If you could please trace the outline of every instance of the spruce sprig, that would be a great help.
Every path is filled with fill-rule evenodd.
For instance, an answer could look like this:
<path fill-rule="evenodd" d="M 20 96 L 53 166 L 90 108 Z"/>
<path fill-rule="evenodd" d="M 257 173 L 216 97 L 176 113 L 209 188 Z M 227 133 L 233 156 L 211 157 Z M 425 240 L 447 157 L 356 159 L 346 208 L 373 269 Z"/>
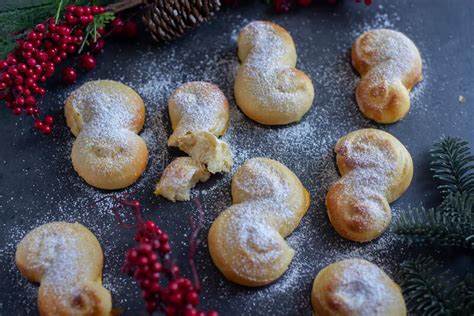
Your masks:
<path fill-rule="evenodd" d="M 449 271 L 443 271 L 440 265 L 430 257 L 419 257 L 412 261 L 405 261 L 401 266 L 398 273 L 400 278 L 400 283 L 407 306 L 412 313 L 423 315 L 445 315 L 449 316 L 460 315 L 465 316 L 474 314 L 474 276 L 468 274 L 463 281 L 460 282 L 453 287 L 448 286 Z"/>
<path fill-rule="evenodd" d="M 84 39 L 79 49 L 78 53 L 81 53 L 86 45 L 90 44 L 90 42 L 96 42 L 98 37 L 98 29 L 103 27 L 107 25 L 109 23 L 114 20 L 115 16 L 114 13 L 110 12 L 105 12 L 101 14 L 94 17 L 94 21 L 86 27 L 85 32 Z"/>
<path fill-rule="evenodd" d="M 438 207 L 429 209 L 421 208 L 410 208 L 401 213 L 398 219 L 394 224 L 393 229 L 395 233 L 406 236 L 411 240 L 421 240 L 439 244 L 445 246 L 455 246 L 474 250 L 474 157 L 470 152 L 467 141 L 457 138 L 447 137 L 436 143 L 431 151 L 432 160 L 431 169 L 434 173 L 434 177 L 440 181 L 438 188 L 445 198 Z"/>
<path fill-rule="evenodd" d="M 445 197 L 451 194 L 466 192 L 474 193 L 474 155 L 471 154 L 468 142 L 459 138 L 446 137 L 434 145 L 431 151 L 432 160 L 431 165 L 431 169 L 434 173 L 434 178 L 438 179 L 442 183 L 437 187 Z"/>

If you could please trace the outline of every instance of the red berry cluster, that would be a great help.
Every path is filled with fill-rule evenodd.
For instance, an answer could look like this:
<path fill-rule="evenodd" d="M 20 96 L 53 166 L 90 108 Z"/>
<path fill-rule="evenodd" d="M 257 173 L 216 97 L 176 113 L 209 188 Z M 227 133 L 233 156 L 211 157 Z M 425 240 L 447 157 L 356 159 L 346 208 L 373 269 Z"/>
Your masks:
<path fill-rule="evenodd" d="M 44 95 L 46 91 L 41 85 L 54 74 L 57 66 L 69 56 L 77 52 L 84 39 L 84 30 L 94 20 L 94 16 L 105 12 L 105 8 L 100 6 L 83 6 L 69 5 L 66 9 L 63 22 L 59 22 L 52 18 L 38 25 L 23 38 L 18 40 L 16 49 L 8 55 L 5 60 L 0 60 L 0 100 L 5 100 L 7 107 L 11 109 L 15 115 L 26 114 L 33 117 L 35 121 L 34 127 L 44 134 L 50 134 L 52 130 L 53 118 L 47 115 L 43 121 L 40 120 L 36 97 Z M 87 54 L 80 57 L 80 63 L 85 70 L 92 70 L 95 66 L 95 58 Z M 74 82 L 77 78 L 77 74 L 74 68 L 66 67 L 63 71 L 63 79 L 68 82 Z"/>
<path fill-rule="evenodd" d="M 219 314 L 215 311 L 206 312 L 200 311 L 196 308 L 199 302 L 199 284 L 194 284 L 188 279 L 181 276 L 179 267 L 169 259 L 169 253 L 171 249 L 168 240 L 168 235 L 161 230 L 152 220 L 139 225 L 135 238 L 139 245 L 131 249 L 127 253 L 123 270 L 128 273 L 136 279 L 142 292 L 142 296 L 146 303 L 146 310 L 150 313 L 159 310 L 170 316 L 216 316 Z M 137 201 L 132 201 L 128 204 L 138 210 L 141 204 Z M 160 281 L 161 276 L 168 280 L 167 285 L 162 285 Z"/>

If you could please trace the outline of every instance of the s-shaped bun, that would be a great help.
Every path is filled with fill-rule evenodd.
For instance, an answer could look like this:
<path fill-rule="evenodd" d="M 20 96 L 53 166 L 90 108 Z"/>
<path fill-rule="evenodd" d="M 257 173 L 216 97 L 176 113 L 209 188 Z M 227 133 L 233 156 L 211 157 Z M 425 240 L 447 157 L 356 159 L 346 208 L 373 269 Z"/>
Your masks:
<path fill-rule="evenodd" d="M 296 229 L 309 207 L 309 195 L 296 175 L 279 162 L 266 158 L 254 158 L 245 162 L 234 175 L 232 181 L 232 193 L 233 205 L 222 212 L 212 224 L 208 236 L 209 250 L 214 263 L 227 279 L 239 284 L 249 286 L 261 286 L 272 282 L 279 278 L 288 268 L 294 255 L 294 251 L 286 242 L 284 238 Z"/>
<path fill-rule="evenodd" d="M 342 177 L 330 187 L 326 197 L 326 205 L 329 218 L 336 231 L 345 238 L 358 242 L 370 241 L 383 233 L 390 223 L 391 219 L 391 210 L 389 204 L 399 198 L 406 190 L 411 182 L 413 174 L 413 163 L 410 155 L 406 148 L 393 136 L 386 132 L 374 129 L 363 129 L 349 133 L 338 140 L 335 148 L 337 165 Z"/>
<path fill-rule="evenodd" d="M 237 105 L 249 118 L 262 124 L 271 125 L 281 125 L 299 121 L 312 105 L 314 97 L 314 88 L 310 78 L 303 72 L 295 68 L 296 62 L 296 50 L 291 36 L 285 29 L 273 23 L 264 21 L 253 21 L 241 30 L 238 40 L 238 56 L 242 63 L 235 80 L 234 92 Z"/>
<path fill-rule="evenodd" d="M 80 315 L 109 316 L 111 311 L 111 296 L 109 291 L 102 286 L 102 278 L 103 256 L 101 247 L 95 236 L 85 227 L 78 223 L 52 222 L 38 227 L 27 234 L 17 246 L 16 255 L 16 263 L 19 270 L 29 281 L 39 283 L 38 298 L 38 306 L 40 315 Z"/>
<path fill-rule="evenodd" d="M 77 137 L 73 145 L 71 156 L 73 166 L 77 173 L 89 184 L 98 188 L 111 190 L 127 187 L 136 181 L 145 170 L 148 160 L 148 151 L 144 140 L 136 134 L 142 129 L 144 122 L 144 105 L 142 100 L 136 92 L 127 86 L 118 82 L 107 80 L 100 80 L 85 83 L 71 94 L 65 102 L 65 116 L 72 133 Z"/>
<path fill-rule="evenodd" d="M 396 31 L 384 29 L 378 29 L 363 33 L 354 43 L 352 49 L 352 64 L 362 77 L 356 91 L 356 98 L 360 109 L 365 116 L 380 123 L 392 123 L 401 119 L 408 113 L 410 106 L 410 99 L 409 92 L 417 82 L 422 81 L 422 62 L 420 54 L 414 43 L 405 35 Z"/>

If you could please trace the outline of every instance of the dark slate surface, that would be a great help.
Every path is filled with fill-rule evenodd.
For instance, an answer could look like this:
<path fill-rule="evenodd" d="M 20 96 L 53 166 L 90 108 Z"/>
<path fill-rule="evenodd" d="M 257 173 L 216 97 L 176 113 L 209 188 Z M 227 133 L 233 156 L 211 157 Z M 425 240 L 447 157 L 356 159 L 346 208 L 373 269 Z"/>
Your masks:
<path fill-rule="evenodd" d="M 474 144 L 472 127 L 474 91 L 474 3 L 469 0 L 445 1 L 441 0 L 395 1 L 374 0 L 375 4 L 369 8 L 349 2 L 335 7 L 319 5 L 280 16 L 275 15 L 268 7 L 260 3 L 224 10 L 211 22 L 191 32 L 183 39 L 158 47 L 143 35 L 138 42 L 112 40 L 98 60 L 98 67 L 94 72 L 81 77 L 79 84 L 91 79 L 108 78 L 125 81 L 139 88 L 140 82 L 136 80 L 137 67 L 146 76 L 147 67 L 134 63 L 145 51 L 156 52 L 156 64 L 166 59 L 183 65 L 184 72 L 176 80 L 176 70 L 172 79 L 181 82 L 200 79 L 196 69 L 205 69 L 210 56 L 235 54 L 235 44 L 231 39 L 234 30 L 254 19 L 269 19 L 281 24 L 291 32 L 297 45 L 301 67 L 312 76 L 317 93 L 316 104 L 300 124 L 319 124 L 318 115 L 325 116 L 335 123 L 323 125 L 327 129 L 328 151 L 336 139 L 351 130 L 369 126 L 384 128 L 399 138 L 409 149 L 414 161 L 415 173 L 411 188 L 392 206 L 397 210 L 422 203 L 427 206 L 435 206 L 440 199 L 429 171 L 429 147 L 443 135 L 461 136 Z M 144 314 L 138 292 L 132 280 L 120 274 L 120 259 L 130 243 L 133 232 L 118 228 L 105 203 L 90 206 L 88 202 L 105 194 L 90 188 L 75 174 L 68 159 L 72 138 L 65 125 L 61 104 L 72 87 L 65 87 L 52 80 L 41 106 L 54 114 L 57 121 L 55 133 L 50 137 L 37 136 L 31 129 L 30 120 L 14 118 L 4 106 L 0 110 L 0 238 L 1 242 L 0 263 L 0 315 L 36 314 L 36 288 L 21 277 L 14 266 L 14 246 L 26 232 L 42 223 L 54 220 L 81 221 L 96 234 L 104 249 L 106 261 L 104 283 L 113 291 L 114 305 L 124 309 L 126 315 Z M 338 237 L 327 222 L 323 202 L 328 183 L 324 173 L 335 173 L 333 164 L 326 165 L 297 147 L 282 149 L 273 145 L 274 138 L 261 136 L 268 132 L 285 133 L 285 128 L 259 128 L 246 135 L 245 129 L 258 128 L 233 108 L 234 116 L 243 127 L 235 130 L 233 150 L 239 156 L 240 147 L 259 147 L 248 156 L 268 150 L 268 156 L 278 159 L 294 170 L 312 193 L 312 205 L 300 228 L 294 232 L 294 238 L 298 255 L 288 274 L 274 285 L 261 289 L 247 289 L 228 283 L 211 263 L 205 244 L 198 253 L 198 269 L 204 284 L 202 308 L 215 308 L 223 315 L 253 314 L 310 315 L 309 295 L 313 276 L 328 263 L 347 255 L 346 249 L 363 249 L 359 256 L 370 253 L 392 277 L 398 264 L 421 253 L 431 254 L 461 277 L 474 265 L 473 254 L 454 249 L 437 250 L 425 245 L 410 245 L 396 238 L 379 242 L 382 255 L 375 254 L 370 245 L 355 245 Z M 401 122 L 386 127 L 378 126 L 362 118 L 356 107 L 352 89 L 340 86 L 357 77 L 349 65 L 349 49 L 355 36 L 364 28 L 385 26 L 403 31 L 418 45 L 425 63 L 425 82 L 414 90 L 415 97 L 410 114 Z M 150 161 L 149 176 L 144 176 L 140 184 L 131 188 L 143 203 L 146 217 L 158 219 L 159 224 L 171 235 L 175 258 L 185 267 L 189 226 L 186 218 L 196 213 L 192 202 L 174 204 L 152 196 L 154 180 L 159 174 L 157 165 L 178 154 L 160 145 Z M 206 216 L 203 239 L 213 219 L 230 203 L 229 182 L 220 175 L 198 188 L 215 193 L 202 198 Z M 233 107 L 231 82 L 215 82 L 221 84 Z M 157 101 L 146 97 L 147 107 L 164 102 L 163 95 Z M 326 131 L 313 126 L 311 136 L 321 137 Z M 166 109 L 162 106 L 160 112 L 166 125 Z M 466 98 L 464 104 L 458 101 L 460 94 Z"/>

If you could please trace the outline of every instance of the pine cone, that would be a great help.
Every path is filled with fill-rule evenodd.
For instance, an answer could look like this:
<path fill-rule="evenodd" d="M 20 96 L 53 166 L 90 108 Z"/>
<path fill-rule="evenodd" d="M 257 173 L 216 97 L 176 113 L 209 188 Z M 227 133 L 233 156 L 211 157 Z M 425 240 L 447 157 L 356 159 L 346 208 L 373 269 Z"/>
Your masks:
<path fill-rule="evenodd" d="M 187 29 L 205 21 L 221 8 L 220 0 L 144 0 L 149 7 L 143 16 L 143 20 L 148 29 L 151 33 L 153 38 L 157 41 L 165 41 L 174 39 L 183 35 Z"/>

